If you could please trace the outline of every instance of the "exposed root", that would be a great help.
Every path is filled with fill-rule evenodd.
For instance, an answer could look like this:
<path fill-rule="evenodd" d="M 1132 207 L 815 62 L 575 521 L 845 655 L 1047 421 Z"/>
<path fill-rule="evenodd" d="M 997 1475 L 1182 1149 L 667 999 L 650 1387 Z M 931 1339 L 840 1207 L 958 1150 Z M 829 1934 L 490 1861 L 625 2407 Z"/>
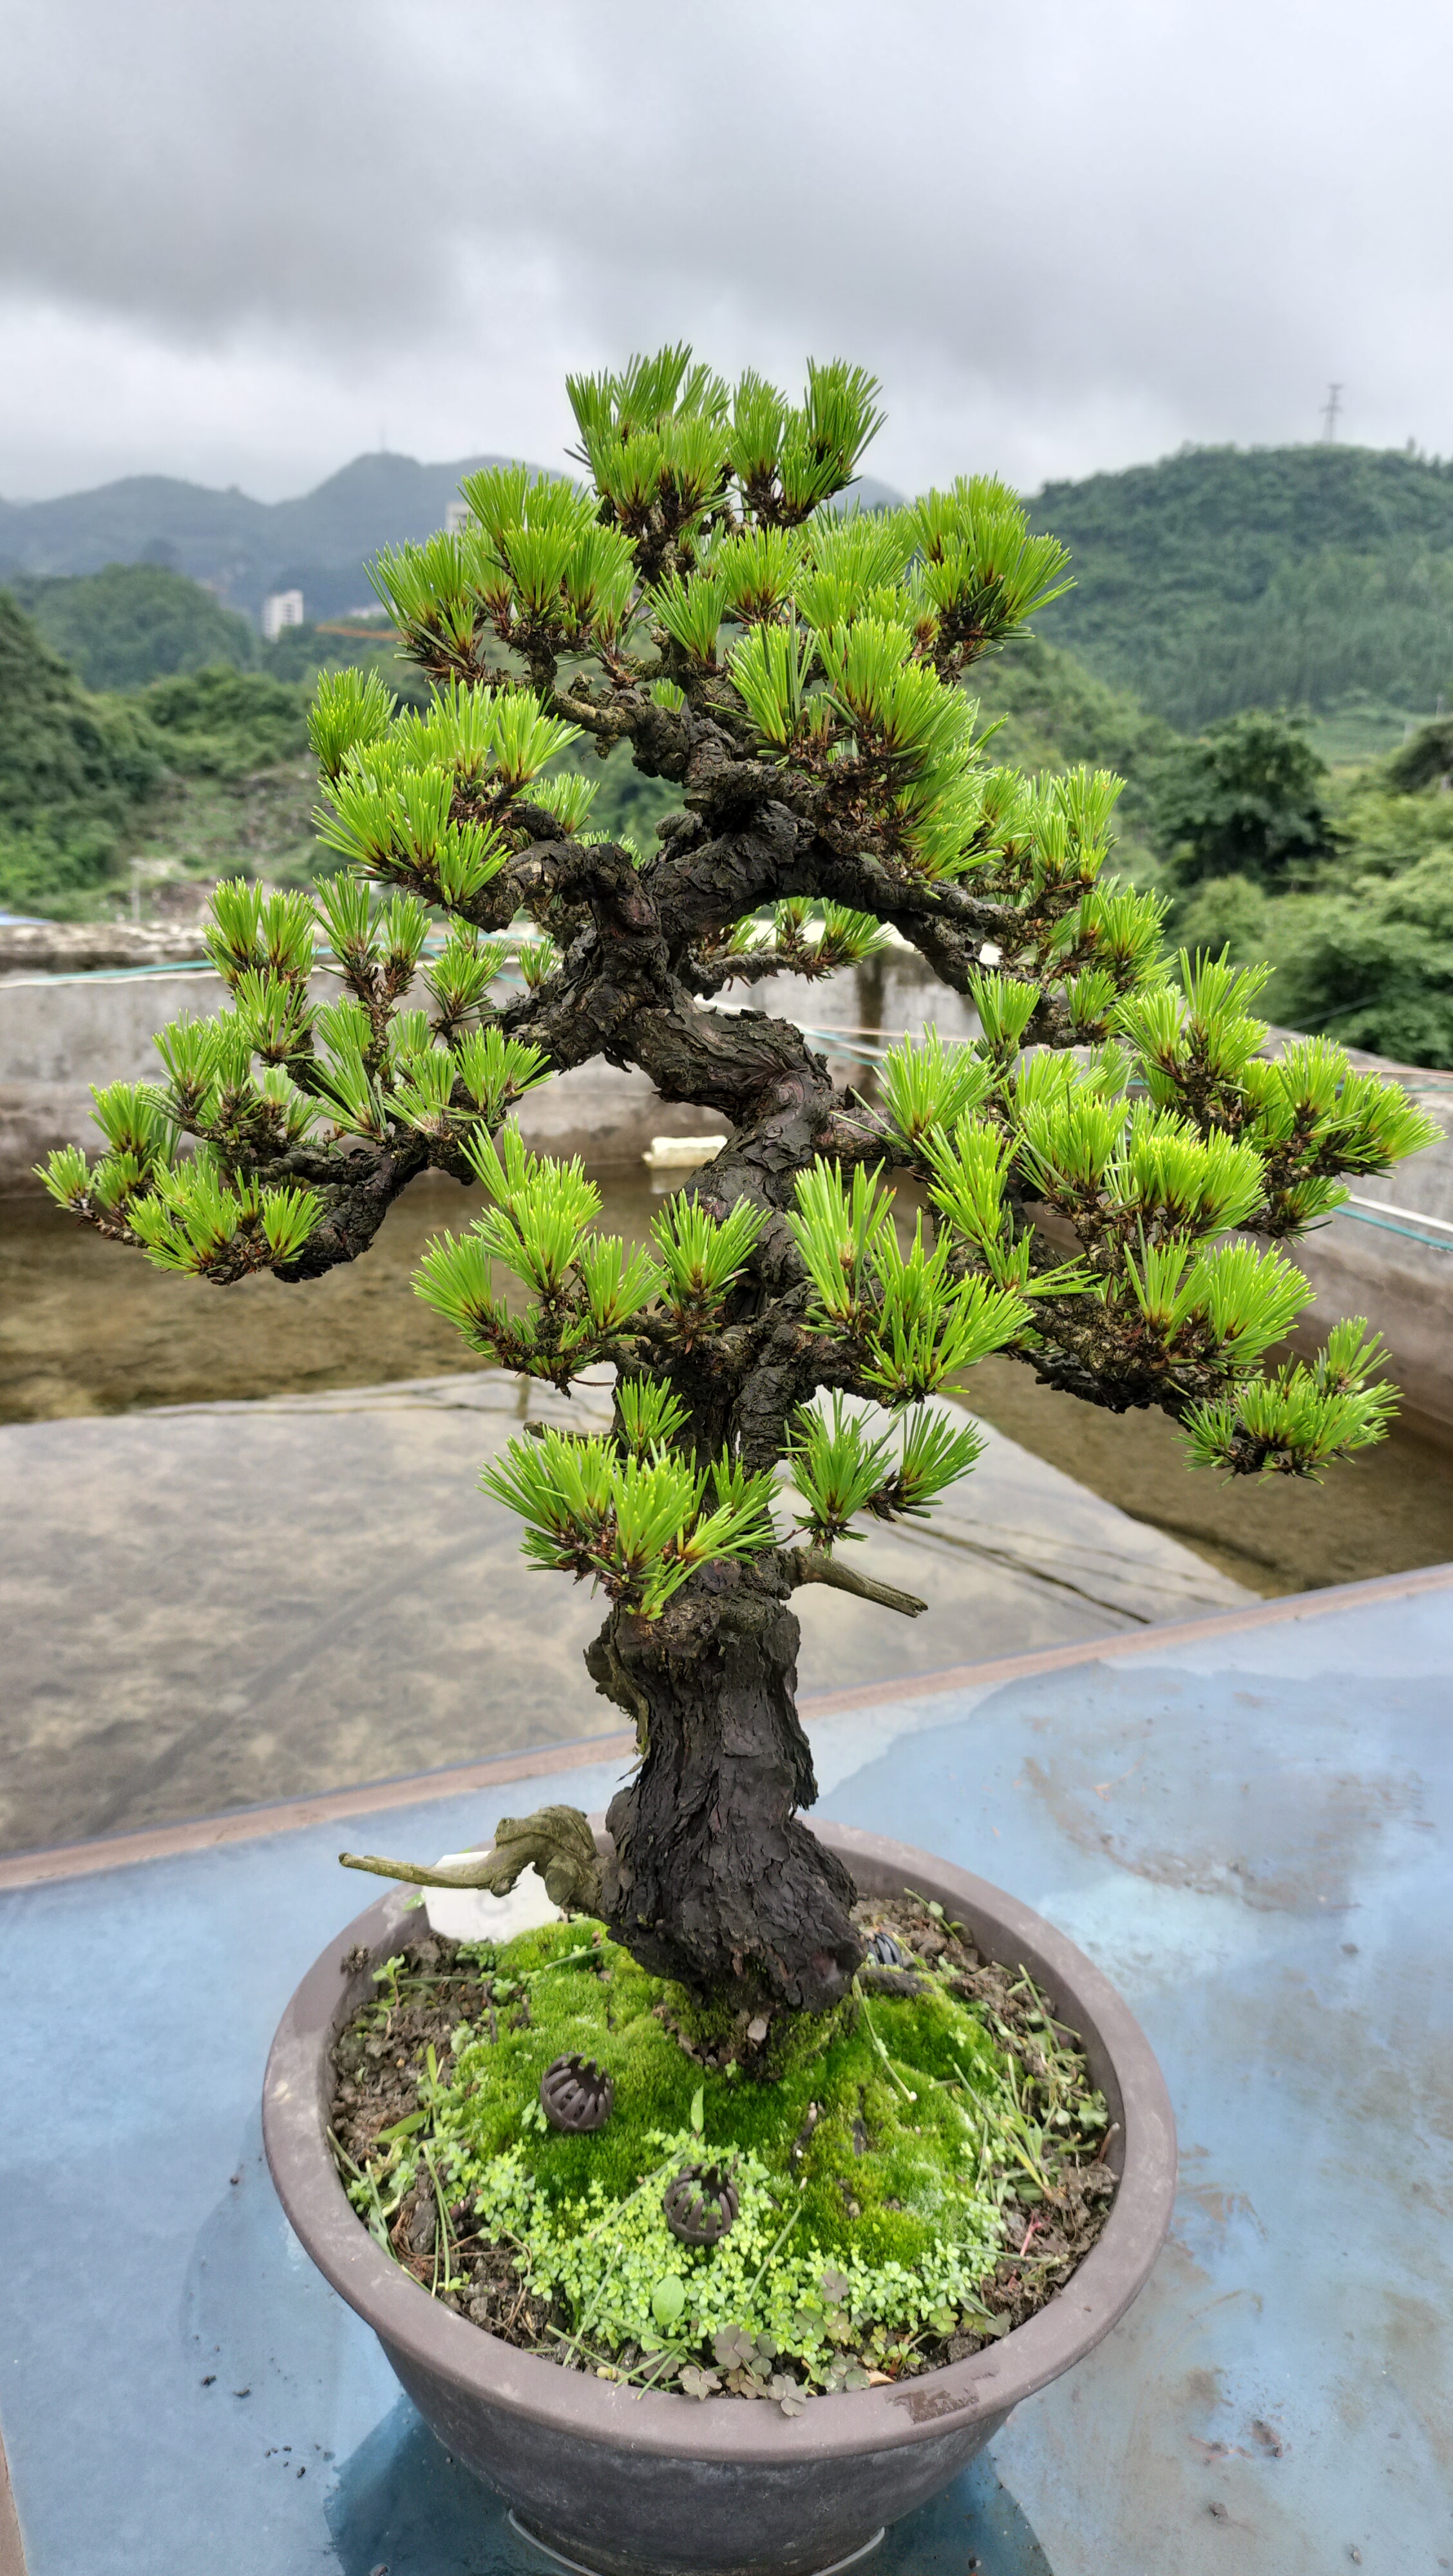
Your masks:
<path fill-rule="evenodd" d="M 552 1902 L 564 1911 L 598 1916 L 601 1912 L 601 1866 L 588 1820 L 580 1810 L 558 1805 L 541 1808 L 523 1820 L 501 1819 L 496 1827 L 494 1845 L 475 1860 L 437 1869 L 374 1855 L 339 1854 L 343 1866 L 415 1885 L 485 1891 L 504 1898 L 529 1866 L 536 1867 Z"/>

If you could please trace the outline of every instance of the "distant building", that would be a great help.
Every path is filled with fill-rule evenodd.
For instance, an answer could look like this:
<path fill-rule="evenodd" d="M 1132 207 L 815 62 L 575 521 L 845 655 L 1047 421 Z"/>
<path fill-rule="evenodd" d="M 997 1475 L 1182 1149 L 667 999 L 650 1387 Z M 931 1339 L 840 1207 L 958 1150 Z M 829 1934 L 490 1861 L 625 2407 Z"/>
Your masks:
<path fill-rule="evenodd" d="M 446 507 L 445 530 L 450 533 L 461 532 L 469 522 L 471 513 L 468 504 L 460 498 L 449 502 Z"/>
<path fill-rule="evenodd" d="M 304 622 L 304 603 L 302 591 L 296 588 L 268 595 L 263 601 L 261 619 L 264 639 L 271 642 L 286 628 L 301 626 Z"/>

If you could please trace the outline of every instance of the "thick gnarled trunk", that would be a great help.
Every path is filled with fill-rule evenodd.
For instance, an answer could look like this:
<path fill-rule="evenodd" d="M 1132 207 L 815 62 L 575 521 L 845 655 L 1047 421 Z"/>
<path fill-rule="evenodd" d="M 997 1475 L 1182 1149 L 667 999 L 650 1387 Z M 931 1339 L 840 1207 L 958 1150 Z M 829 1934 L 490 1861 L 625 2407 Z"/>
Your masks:
<path fill-rule="evenodd" d="M 814 1838 L 796 1814 L 817 1797 L 811 1754 L 794 1705 L 799 1625 L 788 1604 L 785 1577 L 767 1560 L 750 1569 L 727 1563 L 704 1569 L 655 1623 L 618 1609 L 586 1656 L 596 1686 L 636 1720 L 644 1749 L 639 1774 L 614 1798 L 607 1817 L 615 1852 L 603 1873 L 603 1910 L 613 1933 L 647 1969 L 676 1979 L 698 1996 L 749 2007 L 825 2010 L 840 1999 L 864 1953 L 849 1916 L 856 1891 L 846 1870 Z"/>

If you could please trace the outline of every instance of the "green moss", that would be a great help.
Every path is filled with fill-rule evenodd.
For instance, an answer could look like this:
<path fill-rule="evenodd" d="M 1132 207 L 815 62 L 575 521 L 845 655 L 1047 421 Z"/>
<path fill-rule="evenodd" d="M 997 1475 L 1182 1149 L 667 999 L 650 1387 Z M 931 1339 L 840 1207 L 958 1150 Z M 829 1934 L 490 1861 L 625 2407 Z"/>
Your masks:
<path fill-rule="evenodd" d="M 860 2345 L 865 2325 L 946 2331 L 962 2316 L 982 2317 L 978 2291 L 1006 2244 L 1006 2204 L 1041 2199 L 1061 2158 L 1087 2153 L 1105 2117 L 1078 2058 L 1043 2024 L 1045 2078 L 1030 2109 L 1023 2070 L 976 2004 L 963 2004 L 932 1976 L 918 1995 L 857 1997 L 821 2020 L 795 2019 L 773 2082 L 701 2068 L 666 2027 L 686 2010 L 679 1990 L 647 1975 L 597 1928 L 574 1921 L 459 1954 L 490 1977 L 494 2028 L 458 2026 L 446 2067 L 419 2086 L 424 2112 L 383 2143 L 351 2193 L 381 2232 L 428 2166 L 447 2200 L 466 2199 L 483 2229 L 514 2242 L 533 2292 L 554 2297 L 592 2349 L 609 2354 L 630 2343 L 657 2351 L 668 2310 L 671 2347 L 684 2357 L 733 2327 L 762 2336 L 824 2383 L 839 2345 Z M 661 2204 L 666 2182 L 694 2161 L 730 2166 L 741 2201 L 735 2226 L 713 2248 L 688 2248 L 670 2235 Z M 551 2131 L 539 2107 L 539 2079 L 557 2056 L 592 2057 L 614 2080 L 614 2114 L 603 2129 L 580 2136 Z"/>

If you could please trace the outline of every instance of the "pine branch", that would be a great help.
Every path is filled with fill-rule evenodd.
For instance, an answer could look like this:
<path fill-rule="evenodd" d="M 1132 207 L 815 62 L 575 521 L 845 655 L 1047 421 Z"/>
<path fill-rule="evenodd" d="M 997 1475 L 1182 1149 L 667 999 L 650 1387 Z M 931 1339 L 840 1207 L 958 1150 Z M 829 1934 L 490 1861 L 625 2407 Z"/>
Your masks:
<path fill-rule="evenodd" d="M 1264 1364 L 1303 1295 L 1296 1273 L 1227 1234 L 1290 1238 L 1339 1203 L 1339 1173 L 1380 1172 L 1427 1139 L 1422 1114 L 1318 1040 L 1267 1063 L 1252 981 L 1217 961 L 1181 959 L 1179 994 L 1159 961 L 1159 907 L 1108 875 L 1118 780 L 1088 768 L 1034 783 L 988 761 L 958 674 L 1063 587 L 1063 557 L 992 479 L 963 480 L 903 511 L 835 519 L 819 505 L 847 482 L 878 418 L 872 380 L 841 364 L 812 369 L 800 404 L 751 375 L 731 389 L 678 348 L 571 387 L 594 490 L 508 466 L 468 478 L 466 526 L 381 558 L 375 583 L 436 694 L 423 713 L 353 671 L 321 682 L 311 725 L 324 785 L 323 839 L 350 864 L 310 898 L 220 887 L 207 939 L 232 1007 L 165 1036 L 166 1087 L 116 1087 L 98 1103 L 107 1151 L 52 1163 L 53 1194 L 101 1230 L 205 1276 L 312 1276 L 365 1250 L 398 1190 L 430 1164 L 465 1177 L 527 1087 L 601 1055 L 732 1124 L 733 1139 L 670 1222 L 656 1288 L 540 1190 L 473 1244 L 430 1255 L 429 1289 L 482 1350 L 565 1384 L 587 1349 L 662 1372 L 685 1408 L 661 1454 L 756 1473 L 785 1450 L 792 1416 L 823 1386 L 908 1407 L 995 1346 L 1102 1405 L 1156 1404 L 1191 1423 L 1198 1455 L 1234 1468 L 1335 1454 L 1378 1432 L 1381 1403 L 1363 1388 L 1274 1380 Z M 891 927 L 976 1008 L 983 1038 L 956 1056 L 920 1047 L 886 1068 L 886 1114 L 871 1116 L 794 1028 L 756 1013 L 700 1008 L 732 981 L 826 972 L 870 953 Z M 684 804 L 647 860 L 584 833 L 592 784 L 552 765 L 582 736 L 681 786 Z M 924 1509 L 953 1462 L 926 1429 L 876 1481 L 846 1431 L 807 1468 L 824 1531 L 857 1510 Z M 905 1254 L 890 1224 L 855 1235 L 866 1165 L 883 1159 L 927 1183 L 933 1217 Z M 531 989 L 497 1004 L 500 933 L 524 910 L 545 936 L 522 955 Z M 475 1271 L 493 1257 L 516 1267 L 535 1303 L 508 1314 Z M 1033 1213 L 1066 1217 L 1082 1257 L 1057 1263 L 1034 1241 Z M 321 933 L 347 989 L 318 1007 L 307 991 Z M 643 1563 L 626 1577 L 598 1530 L 596 1554 L 642 1599 L 655 1579 Z M 201 1140 L 191 1179 L 176 1163 L 176 1134 Z M 436 918 L 450 925 L 442 956 L 422 964 Z M 705 1489 L 669 1542 L 685 1545 Z"/>
<path fill-rule="evenodd" d="M 909 1617 L 921 1616 L 929 1606 L 925 1601 L 861 1573 L 821 1549 L 801 1548 L 783 1552 L 783 1561 L 793 1587 L 817 1583 L 859 1597 Z"/>

